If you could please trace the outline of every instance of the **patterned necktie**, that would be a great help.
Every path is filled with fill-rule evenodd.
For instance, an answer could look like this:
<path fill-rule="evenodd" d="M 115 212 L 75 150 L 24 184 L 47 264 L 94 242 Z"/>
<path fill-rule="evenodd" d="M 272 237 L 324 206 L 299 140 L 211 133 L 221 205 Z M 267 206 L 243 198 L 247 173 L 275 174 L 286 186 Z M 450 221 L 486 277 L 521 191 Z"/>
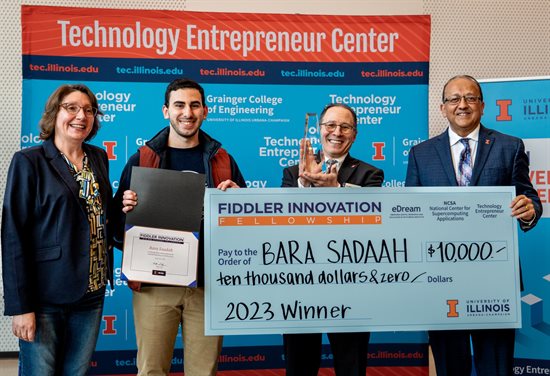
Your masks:
<path fill-rule="evenodd" d="M 338 160 L 334 159 L 329 159 L 325 161 L 325 173 L 330 173 L 330 171 L 333 165 L 337 165 L 338 164 Z"/>
<path fill-rule="evenodd" d="M 469 186 L 471 181 L 472 174 L 471 157 L 471 151 L 469 143 L 467 138 L 463 138 L 458 140 L 463 144 L 464 148 L 460 155 L 459 166 L 458 164 L 459 176 L 459 180 L 458 182 L 460 186 Z"/>

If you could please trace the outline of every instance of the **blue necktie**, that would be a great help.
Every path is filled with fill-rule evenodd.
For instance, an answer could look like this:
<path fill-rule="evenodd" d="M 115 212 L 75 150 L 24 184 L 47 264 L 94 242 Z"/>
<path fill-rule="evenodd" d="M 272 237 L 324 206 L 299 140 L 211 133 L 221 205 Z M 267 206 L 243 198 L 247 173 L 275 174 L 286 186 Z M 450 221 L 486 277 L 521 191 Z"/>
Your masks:
<path fill-rule="evenodd" d="M 471 157 L 471 151 L 469 143 L 467 138 L 463 138 L 458 140 L 463 144 L 464 148 L 460 155 L 459 166 L 458 164 L 459 176 L 459 180 L 458 182 L 460 186 L 469 186 L 471 181 L 472 174 Z"/>

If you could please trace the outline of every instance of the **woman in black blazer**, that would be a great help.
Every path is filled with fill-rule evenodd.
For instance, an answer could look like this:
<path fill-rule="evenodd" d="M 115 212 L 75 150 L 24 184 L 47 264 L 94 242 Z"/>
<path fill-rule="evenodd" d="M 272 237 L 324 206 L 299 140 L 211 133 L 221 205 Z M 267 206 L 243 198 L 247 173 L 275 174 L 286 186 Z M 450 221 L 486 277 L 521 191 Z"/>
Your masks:
<path fill-rule="evenodd" d="M 97 132 L 99 127 L 97 99 L 87 86 L 77 84 L 60 86 L 48 99 L 40 124 L 40 138 L 44 141 L 41 145 L 19 151 L 13 157 L 9 170 L 3 206 L 2 225 L 2 266 L 5 306 L 5 315 L 12 316 L 12 329 L 20 344 L 19 363 L 20 375 L 86 375 L 98 336 L 106 285 L 112 278 L 112 252 L 108 235 L 106 215 L 112 195 L 108 174 L 108 160 L 105 151 L 87 143 Z"/>

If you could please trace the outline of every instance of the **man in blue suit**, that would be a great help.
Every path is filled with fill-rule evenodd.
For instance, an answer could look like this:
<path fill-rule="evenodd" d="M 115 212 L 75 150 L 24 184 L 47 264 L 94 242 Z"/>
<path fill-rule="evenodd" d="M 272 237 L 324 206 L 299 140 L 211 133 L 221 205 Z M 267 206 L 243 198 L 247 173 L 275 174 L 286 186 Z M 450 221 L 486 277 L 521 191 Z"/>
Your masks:
<path fill-rule="evenodd" d="M 518 219 L 520 228 L 526 232 L 535 226 L 542 213 L 541 202 L 529 179 L 529 163 L 522 140 L 484 127 L 480 122 L 484 107 L 482 90 L 478 82 L 472 76 L 462 75 L 453 77 L 445 84 L 440 107 L 442 114 L 449 122 L 449 127 L 445 132 L 410 149 L 406 181 L 406 186 L 515 186 L 517 195 L 510 204 L 511 215 Z M 473 343 L 474 362 L 477 375 L 513 375 L 513 366 L 515 329 L 496 329 L 494 330 L 474 330 L 430 331 L 429 337 L 438 376 L 451 375 L 466 376 L 471 374 L 472 364 L 470 343 Z"/>

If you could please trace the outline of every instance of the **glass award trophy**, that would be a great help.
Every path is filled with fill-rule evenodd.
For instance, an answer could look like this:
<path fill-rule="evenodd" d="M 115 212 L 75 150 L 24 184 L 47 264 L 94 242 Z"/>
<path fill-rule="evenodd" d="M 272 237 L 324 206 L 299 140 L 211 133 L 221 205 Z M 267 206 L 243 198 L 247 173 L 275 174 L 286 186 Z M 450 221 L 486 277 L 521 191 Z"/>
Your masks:
<path fill-rule="evenodd" d="M 306 113 L 305 118 L 304 133 L 302 142 L 309 141 L 313 152 L 315 153 L 317 148 L 314 146 L 319 144 L 319 134 L 320 136 L 319 128 L 318 115 L 315 113 Z M 304 152 L 300 154 L 301 161 L 305 166 L 305 161 L 307 154 L 310 151 L 304 149 Z"/>

